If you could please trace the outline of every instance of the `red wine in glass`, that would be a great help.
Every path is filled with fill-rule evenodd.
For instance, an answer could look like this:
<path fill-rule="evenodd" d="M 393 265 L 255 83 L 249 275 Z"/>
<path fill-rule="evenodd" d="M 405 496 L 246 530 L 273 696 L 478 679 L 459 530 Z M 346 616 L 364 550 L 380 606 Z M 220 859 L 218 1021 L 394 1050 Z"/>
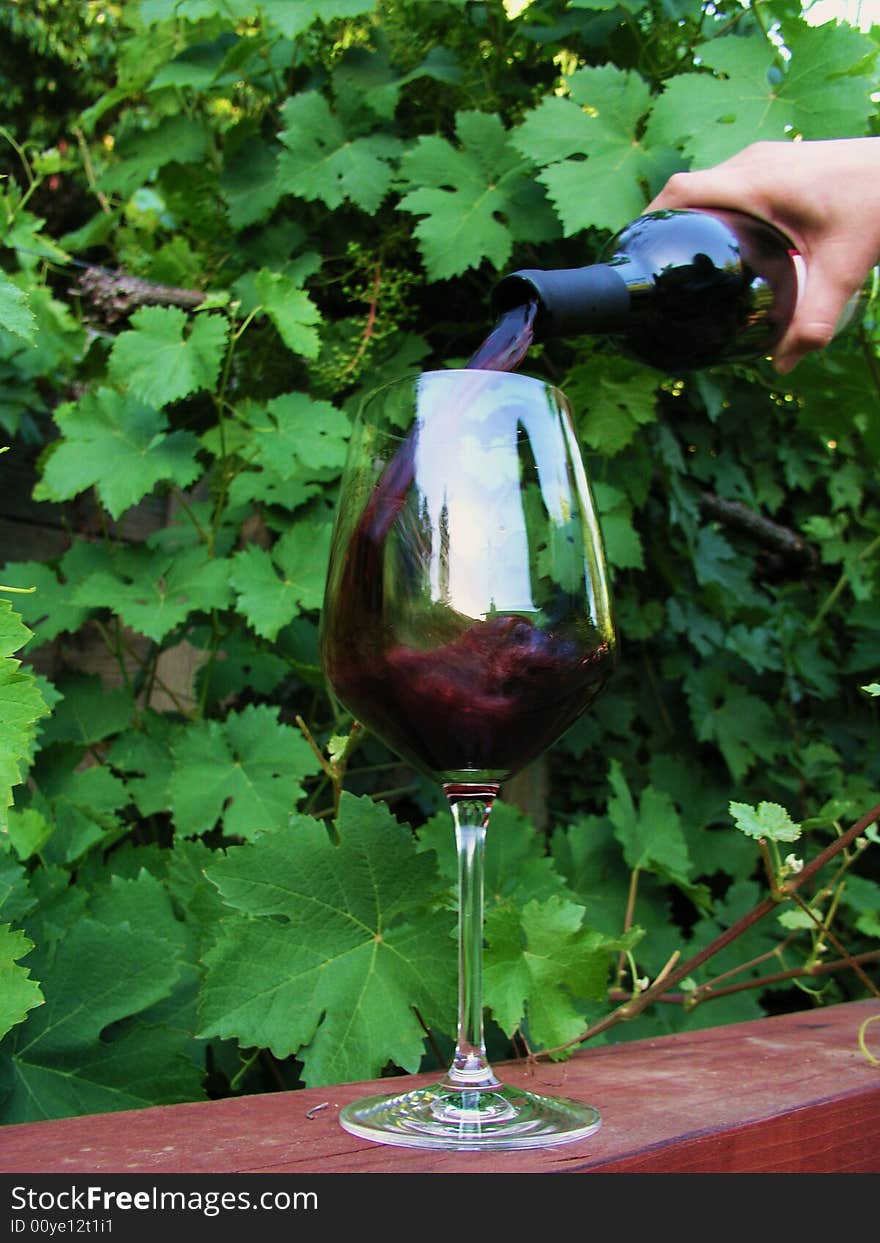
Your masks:
<path fill-rule="evenodd" d="M 491 806 L 502 782 L 551 745 L 600 693 L 614 665 L 615 638 L 598 524 L 568 410 L 562 393 L 539 380 L 486 365 L 494 359 L 510 363 L 527 349 L 528 315 L 518 314 L 475 357 L 482 366 L 404 377 L 369 397 L 355 424 L 337 512 L 321 626 L 321 650 L 328 681 L 343 705 L 395 750 L 442 784 L 453 813 L 459 857 L 459 1008 L 456 1050 L 446 1077 L 427 1089 L 355 1102 L 339 1115 L 344 1129 L 379 1142 L 429 1148 L 526 1148 L 566 1142 L 589 1135 L 600 1125 L 596 1110 L 577 1101 L 539 1096 L 501 1083 L 487 1061 L 482 1026 L 481 979 L 483 847 Z"/>

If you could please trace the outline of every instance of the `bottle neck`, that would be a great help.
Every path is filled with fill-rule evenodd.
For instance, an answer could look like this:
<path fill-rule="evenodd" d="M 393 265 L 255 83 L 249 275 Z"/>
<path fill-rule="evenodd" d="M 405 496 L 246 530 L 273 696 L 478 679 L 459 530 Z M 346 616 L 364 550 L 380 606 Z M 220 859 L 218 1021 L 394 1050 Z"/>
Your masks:
<path fill-rule="evenodd" d="M 504 277 L 493 290 L 493 306 L 496 314 L 503 314 L 517 307 L 537 302 L 538 310 L 535 325 L 535 335 L 542 338 L 623 331 L 627 323 L 630 307 L 630 291 L 623 272 L 608 264 L 596 264 L 575 269 L 523 269 Z"/>

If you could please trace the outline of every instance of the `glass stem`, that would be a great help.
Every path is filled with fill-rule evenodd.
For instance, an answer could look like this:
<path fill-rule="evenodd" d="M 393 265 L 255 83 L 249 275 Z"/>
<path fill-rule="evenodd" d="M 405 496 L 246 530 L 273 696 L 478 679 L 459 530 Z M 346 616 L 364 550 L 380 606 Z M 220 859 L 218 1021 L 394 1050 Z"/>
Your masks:
<path fill-rule="evenodd" d="M 444 789 L 451 808 L 455 826 L 458 862 L 459 906 L 458 946 L 459 972 L 458 1028 L 455 1055 L 446 1077 L 446 1084 L 459 1090 L 499 1087 L 499 1082 L 487 1061 L 484 1038 L 482 993 L 484 860 L 486 833 L 492 807 L 499 788 L 497 784 L 488 783 L 483 785 L 445 785 Z"/>

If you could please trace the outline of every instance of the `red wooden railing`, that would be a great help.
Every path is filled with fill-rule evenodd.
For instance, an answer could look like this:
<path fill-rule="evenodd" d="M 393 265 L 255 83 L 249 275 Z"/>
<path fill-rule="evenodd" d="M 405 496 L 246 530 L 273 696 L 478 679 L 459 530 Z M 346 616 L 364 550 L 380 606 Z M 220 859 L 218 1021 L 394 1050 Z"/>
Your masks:
<path fill-rule="evenodd" d="M 880 1002 L 865 1001 L 688 1033 L 588 1049 L 564 1064 L 509 1064 L 500 1069 L 505 1079 L 588 1100 L 601 1110 L 604 1125 L 594 1137 L 552 1149 L 494 1154 L 467 1152 L 438 1153 L 387 1147 L 356 1139 L 341 1130 L 336 1119 L 340 1106 L 377 1086 L 356 1084 L 8 1126 L 0 1130 L 0 1171 L 36 1173 L 225 1174 L 241 1173 L 546 1172 L 589 1173 L 880 1172 L 880 1068 L 870 1057 L 880 1057 L 880 1022 L 864 1029 L 868 1055 L 858 1042 L 864 1020 L 880 1012 Z M 393 1080 L 401 1089 L 426 1077 Z"/>

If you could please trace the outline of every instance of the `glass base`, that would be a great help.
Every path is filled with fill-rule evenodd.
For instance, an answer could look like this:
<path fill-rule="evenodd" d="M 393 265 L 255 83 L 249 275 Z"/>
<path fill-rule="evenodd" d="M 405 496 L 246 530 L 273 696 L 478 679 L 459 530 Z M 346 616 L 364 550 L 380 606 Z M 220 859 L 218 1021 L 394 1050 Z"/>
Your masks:
<path fill-rule="evenodd" d="M 354 1102 L 340 1110 L 339 1121 L 345 1130 L 361 1138 L 396 1146 L 454 1150 L 487 1150 L 541 1148 L 570 1142 L 594 1134 L 602 1123 L 597 1109 L 568 1098 L 547 1097 L 504 1085 L 481 1089 L 459 1090 L 441 1082 L 403 1094 L 373 1096 Z"/>

